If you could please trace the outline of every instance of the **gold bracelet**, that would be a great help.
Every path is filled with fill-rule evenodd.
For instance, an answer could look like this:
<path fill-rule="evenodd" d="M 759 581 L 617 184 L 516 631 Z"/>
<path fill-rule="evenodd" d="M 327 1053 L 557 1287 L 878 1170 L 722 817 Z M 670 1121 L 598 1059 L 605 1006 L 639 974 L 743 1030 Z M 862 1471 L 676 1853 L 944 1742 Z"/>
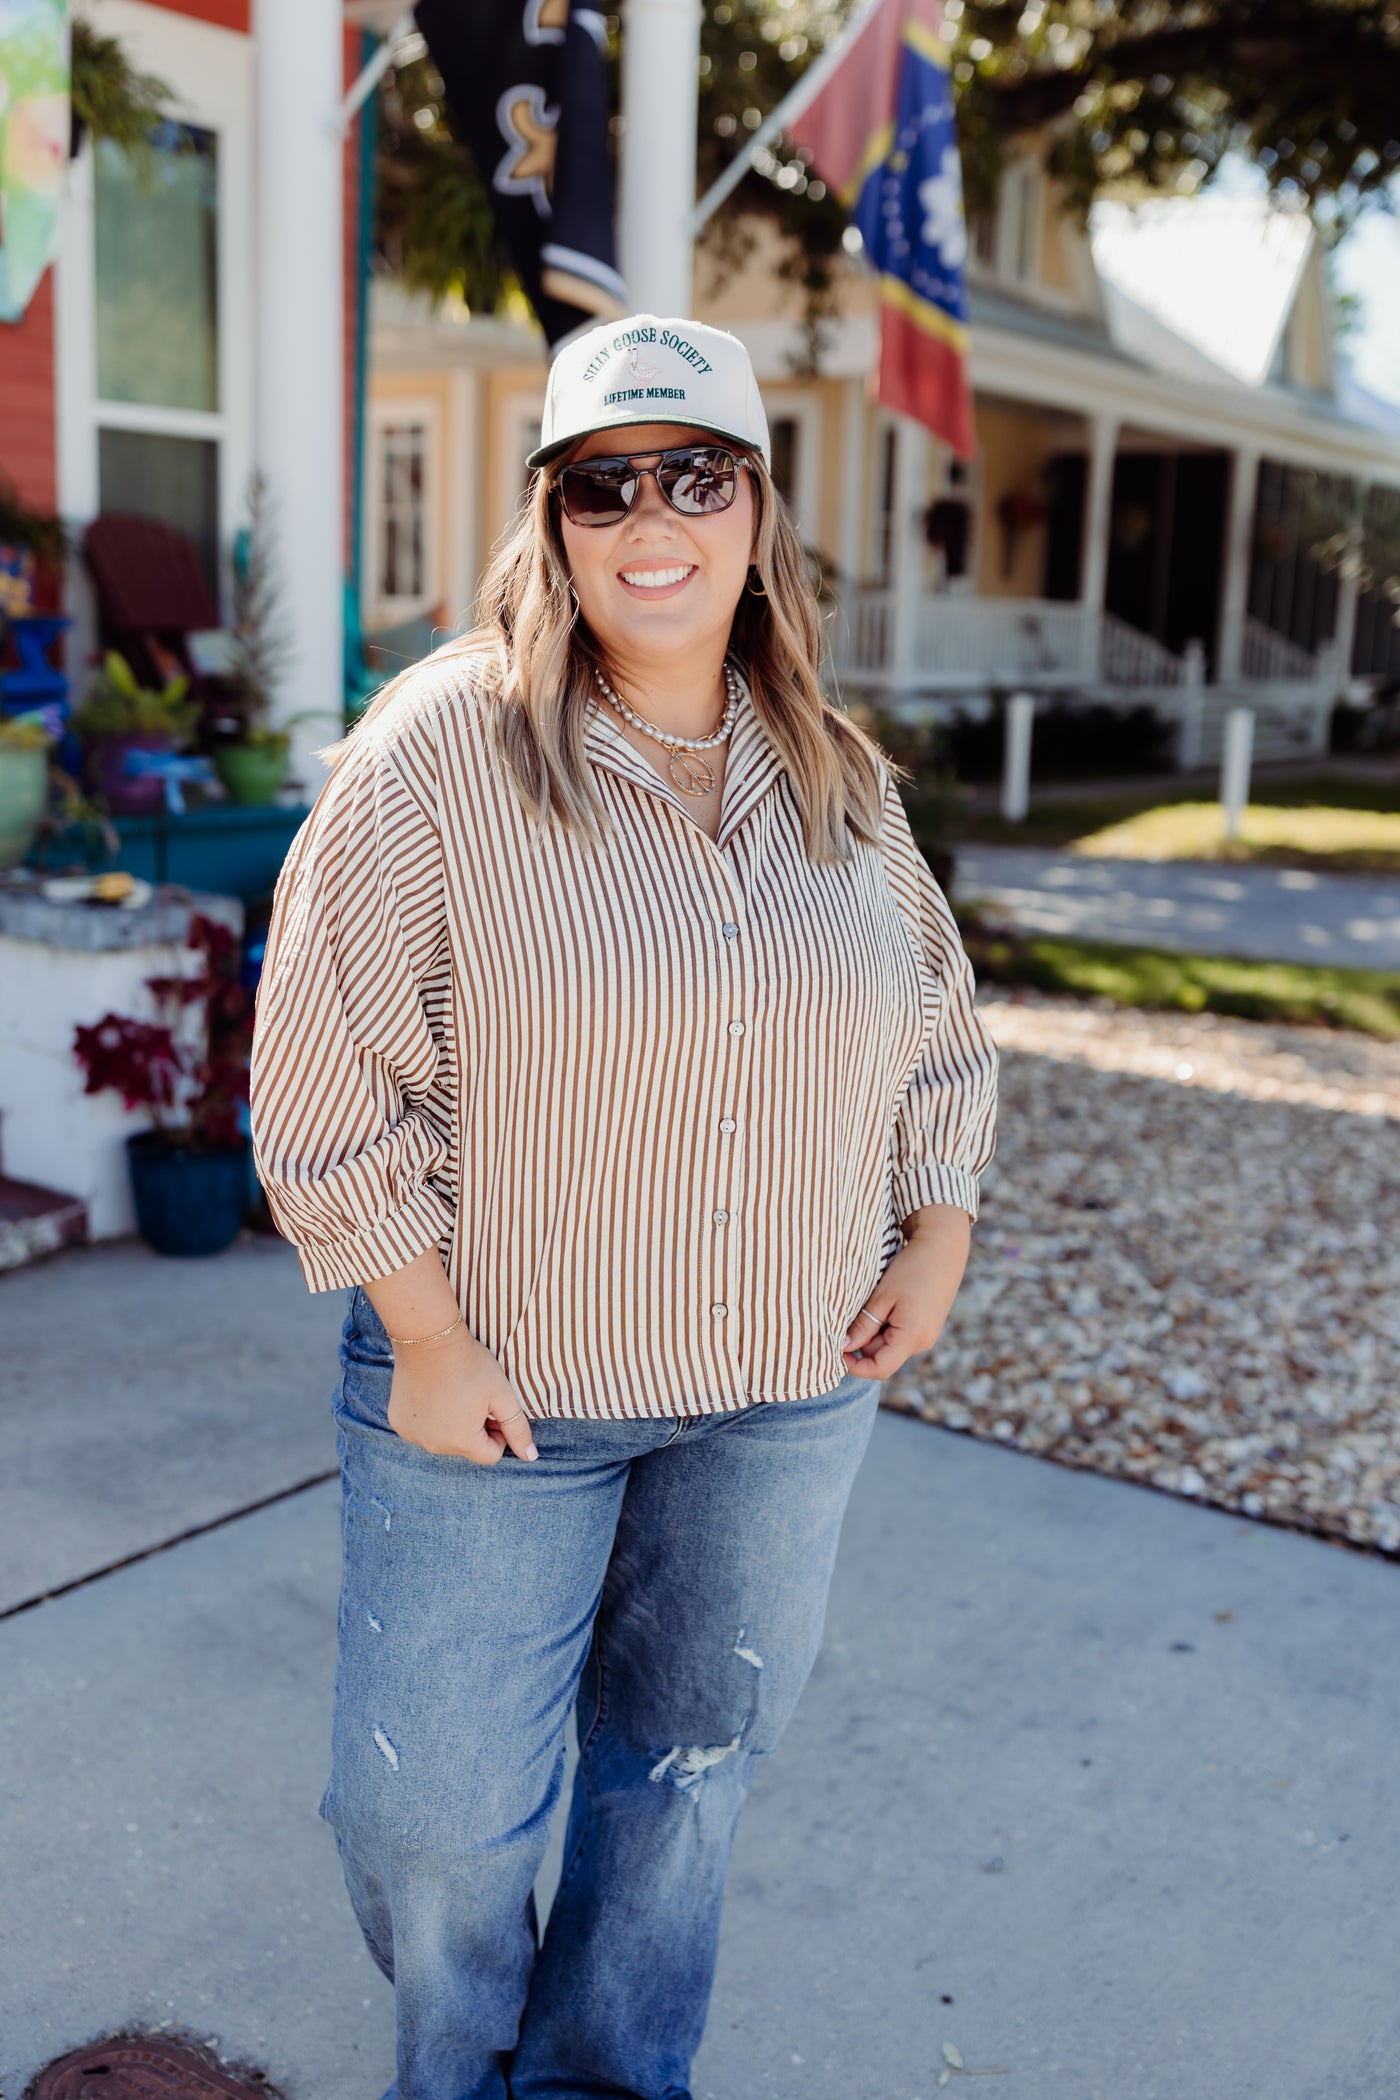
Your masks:
<path fill-rule="evenodd" d="M 409 1346 L 433 1341 L 443 1338 L 463 1322 L 460 1312 L 455 1320 L 443 1329 L 427 1336 L 408 1338 L 387 1336 L 394 1346 Z"/>

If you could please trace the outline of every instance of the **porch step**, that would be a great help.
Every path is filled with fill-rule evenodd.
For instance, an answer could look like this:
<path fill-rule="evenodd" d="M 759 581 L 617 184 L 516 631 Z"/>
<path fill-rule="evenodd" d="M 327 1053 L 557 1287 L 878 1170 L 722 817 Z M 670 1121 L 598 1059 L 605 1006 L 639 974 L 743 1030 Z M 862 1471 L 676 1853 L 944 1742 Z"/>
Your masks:
<path fill-rule="evenodd" d="M 0 1273 L 40 1260 L 69 1245 L 86 1243 L 88 1236 L 88 1220 L 85 1204 L 78 1198 L 33 1184 L 17 1181 L 0 1174 Z"/>

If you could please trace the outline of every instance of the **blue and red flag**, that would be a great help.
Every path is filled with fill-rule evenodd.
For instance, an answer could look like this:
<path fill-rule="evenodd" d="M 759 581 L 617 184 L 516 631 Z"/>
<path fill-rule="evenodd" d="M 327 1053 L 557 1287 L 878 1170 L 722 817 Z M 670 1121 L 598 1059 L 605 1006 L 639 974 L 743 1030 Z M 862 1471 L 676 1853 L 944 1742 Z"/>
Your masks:
<path fill-rule="evenodd" d="M 953 104 L 949 46 L 943 41 L 940 0 L 877 0 L 853 31 L 834 70 L 800 116 L 785 127 L 850 213 L 880 280 L 881 315 L 878 399 L 928 426 L 966 460 L 976 453 L 976 442 L 968 368 L 969 339 L 965 269 L 967 242 Z"/>

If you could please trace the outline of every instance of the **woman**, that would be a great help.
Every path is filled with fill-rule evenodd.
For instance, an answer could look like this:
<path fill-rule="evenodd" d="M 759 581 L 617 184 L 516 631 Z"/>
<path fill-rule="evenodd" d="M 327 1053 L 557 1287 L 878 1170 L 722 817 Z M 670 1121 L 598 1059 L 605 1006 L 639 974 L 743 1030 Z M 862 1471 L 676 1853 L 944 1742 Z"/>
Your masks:
<path fill-rule="evenodd" d="M 396 1988 L 399 2100 L 685 2100 L 711 1988 L 724 1869 L 756 1758 L 772 1750 L 814 1660 L 842 1514 L 885 1376 L 937 1338 L 959 1284 L 991 1134 L 995 1066 L 952 920 L 916 849 L 880 752 L 820 690 L 818 614 L 792 523 L 769 478 L 767 427 L 746 351 L 718 330 L 639 315 L 567 344 L 552 366 L 533 491 L 484 584 L 482 626 L 385 691 L 345 743 L 279 881 L 258 1007 L 253 1106 L 259 1173 L 312 1289 L 351 1288 L 336 1406 L 343 1479 L 344 1574 L 331 1779 L 323 1802 L 367 1945 Z M 560 1887 L 538 1948 L 532 1891 L 562 1779 L 569 1704 L 582 1746 Z"/>

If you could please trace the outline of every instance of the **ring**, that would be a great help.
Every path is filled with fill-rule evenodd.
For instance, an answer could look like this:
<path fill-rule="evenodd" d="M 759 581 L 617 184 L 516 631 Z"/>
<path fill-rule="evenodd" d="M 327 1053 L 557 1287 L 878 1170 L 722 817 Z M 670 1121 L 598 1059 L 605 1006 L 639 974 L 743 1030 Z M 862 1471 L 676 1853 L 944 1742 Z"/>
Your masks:
<path fill-rule="evenodd" d="M 870 1314 L 866 1309 L 862 1308 L 854 1317 L 864 1317 L 871 1320 L 877 1326 L 882 1324 L 876 1316 Z"/>
<path fill-rule="evenodd" d="M 508 1418 L 491 1417 L 498 1422 L 498 1426 L 502 1427 L 526 1414 L 526 1410 L 522 1407 Z"/>

